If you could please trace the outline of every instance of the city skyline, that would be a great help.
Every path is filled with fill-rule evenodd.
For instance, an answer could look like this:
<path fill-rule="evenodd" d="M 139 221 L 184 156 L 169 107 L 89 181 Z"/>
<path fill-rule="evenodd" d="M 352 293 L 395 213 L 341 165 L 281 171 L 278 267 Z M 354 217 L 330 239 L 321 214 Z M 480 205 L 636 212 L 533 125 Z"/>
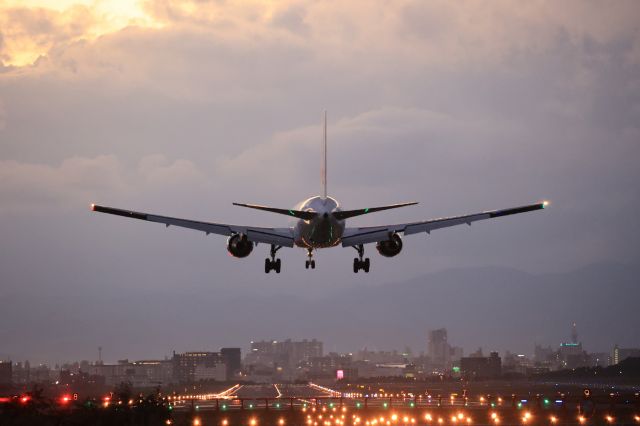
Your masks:
<path fill-rule="evenodd" d="M 409 359 L 426 356 L 430 357 L 433 362 L 445 364 L 450 357 L 454 356 L 458 359 L 463 356 L 471 356 L 475 353 L 491 353 L 521 355 L 533 359 L 539 358 L 538 351 L 560 351 L 564 348 L 578 347 L 581 352 L 601 354 L 606 352 L 614 364 L 620 361 L 616 354 L 616 349 L 634 346 L 640 347 L 640 343 L 632 345 L 621 345 L 615 342 L 605 351 L 590 348 L 588 341 L 585 346 L 578 336 L 577 325 L 575 322 L 568 325 L 567 339 L 554 345 L 547 342 L 533 342 L 531 351 L 520 351 L 509 348 L 499 350 L 495 348 L 481 346 L 472 348 L 466 347 L 463 342 L 448 340 L 446 327 L 438 329 L 429 329 L 425 334 L 424 346 L 416 348 L 406 344 L 400 348 L 396 347 L 367 347 L 351 348 L 342 351 L 334 350 L 328 350 L 323 352 L 331 354 L 351 355 L 364 353 L 379 354 L 392 354 Z M 111 358 L 103 358 L 104 347 L 100 346 L 96 348 L 96 358 L 78 358 L 52 361 L 40 360 L 35 359 L 35 365 L 46 365 L 50 366 L 86 362 L 93 364 L 115 364 L 122 361 L 169 360 L 178 352 L 208 352 L 215 351 L 220 345 L 210 344 L 197 347 L 173 349 L 168 354 L 150 354 L 151 356 L 136 359 L 132 358 L 125 353 L 116 354 Z M 314 356 L 322 356 L 325 342 L 312 337 L 297 340 L 290 337 L 276 338 L 272 335 L 240 344 L 236 344 L 236 348 L 244 353 L 243 360 L 250 363 L 255 361 L 252 357 L 252 348 L 266 345 L 271 346 L 297 344 L 318 344 L 319 348 Z M 0 354 L 0 361 L 11 361 L 15 363 L 31 362 L 34 358 L 18 358 L 5 354 Z M 438 343 L 432 343 L 433 336 L 437 336 Z"/>

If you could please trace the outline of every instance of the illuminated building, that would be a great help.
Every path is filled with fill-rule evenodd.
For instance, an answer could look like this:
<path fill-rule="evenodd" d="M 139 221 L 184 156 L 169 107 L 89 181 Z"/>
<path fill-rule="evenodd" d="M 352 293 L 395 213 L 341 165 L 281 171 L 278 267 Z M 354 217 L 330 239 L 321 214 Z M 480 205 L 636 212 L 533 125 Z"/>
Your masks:
<path fill-rule="evenodd" d="M 204 351 L 200 352 L 186 352 L 182 354 L 173 354 L 173 369 L 174 381 L 177 383 L 192 383 L 201 380 L 217 380 L 222 381 L 226 380 L 226 366 L 222 355 L 218 352 L 212 352 Z"/>
<path fill-rule="evenodd" d="M 250 351 L 245 358 L 245 364 L 258 364 L 272 367 L 281 366 L 279 367 L 293 368 L 303 362 L 307 362 L 312 358 L 323 356 L 323 343 L 315 339 L 310 340 L 294 341 L 288 339 L 283 341 L 271 340 L 273 341 L 261 341 L 251 342 Z"/>
<path fill-rule="evenodd" d="M 617 364 L 627 358 L 632 357 L 640 357 L 640 348 L 621 348 L 617 345 L 615 345 L 612 352 L 612 364 Z"/>

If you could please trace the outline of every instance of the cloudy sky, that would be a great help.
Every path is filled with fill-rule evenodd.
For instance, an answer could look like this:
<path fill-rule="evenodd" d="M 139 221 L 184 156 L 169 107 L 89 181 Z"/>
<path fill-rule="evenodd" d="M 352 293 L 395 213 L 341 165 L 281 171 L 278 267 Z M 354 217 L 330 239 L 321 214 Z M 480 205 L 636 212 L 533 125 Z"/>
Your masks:
<path fill-rule="evenodd" d="M 90 310 L 114 295 L 149 294 L 283 294 L 315 299 L 350 289 L 404 281 L 447 268 L 498 266 L 534 273 L 561 273 L 603 261 L 638 265 L 640 193 L 640 5 L 636 1 L 599 2 L 299 1 L 150 1 L 0 0 L 0 303 L 34 320 L 1 314 L 0 355 L 52 359 L 91 357 L 99 343 L 111 348 L 112 357 L 158 356 L 159 348 L 192 349 L 244 344 L 251 338 L 286 338 L 275 329 L 272 336 L 253 335 L 252 324 L 269 320 L 244 313 L 236 341 L 193 335 L 180 347 L 168 336 L 149 336 L 141 326 L 136 343 L 79 331 L 85 318 L 75 315 L 71 295 Z M 88 212 L 89 202 L 202 220 L 282 227 L 287 218 L 231 207 L 233 201 L 288 207 L 320 191 L 320 117 L 325 108 L 329 117 L 329 191 L 346 209 L 415 200 L 421 205 L 353 220 L 360 225 L 424 219 L 520 205 L 547 199 L 553 204 L 549 210 L 406 238 L 404 252 L 395 259 L 383 259 L 369 246 L 373 271 L 367 276 L 350 272 L 354 250 L 339 248 L 318 253 L 316 271 L 304 270 L 304 250 L 282 250 L 283 274 L 265 276 L 262 270 L 268 247 L 261 245 L 244 261 L 227 256 L 224 238 Z M 131 319 L 159 309 L 140 298 L 136 309 L 112 305 L 112 316 Z M 186 307 L 165 321 L 190 324 L 190 312 Z M 228 322 L 211 311 L 210 324 Z M 64 333 L 60 342 L 41 339 Z M 445 324 L 422 324 L 424 329 Z"/>

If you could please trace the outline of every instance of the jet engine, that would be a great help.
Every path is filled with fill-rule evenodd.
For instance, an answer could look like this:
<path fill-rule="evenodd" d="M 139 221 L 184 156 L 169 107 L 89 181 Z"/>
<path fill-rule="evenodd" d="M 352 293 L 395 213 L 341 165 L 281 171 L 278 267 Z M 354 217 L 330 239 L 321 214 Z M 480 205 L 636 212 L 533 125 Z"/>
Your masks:
<path fill-rule="evenodd" d="M 376 244 L 376 248 L 381 255 L 387 257 L 393 257 L 397 255 L 401 252 L 403 245 L 401 238 L 397 233 L 392 233 L 394 234 L 390 234 L 389 240 L 381 241 Z"/>
<path fill-rule="evenodd" d="M 230 254 L 235 257 L 239 258 L 243 258 L 248 256 L 252 252 L 253 248 L 253 243 L 247 239 L 247 236 L 243 234 L 235 234 L 230 236 L 227 242 L 227 249 Z"/>

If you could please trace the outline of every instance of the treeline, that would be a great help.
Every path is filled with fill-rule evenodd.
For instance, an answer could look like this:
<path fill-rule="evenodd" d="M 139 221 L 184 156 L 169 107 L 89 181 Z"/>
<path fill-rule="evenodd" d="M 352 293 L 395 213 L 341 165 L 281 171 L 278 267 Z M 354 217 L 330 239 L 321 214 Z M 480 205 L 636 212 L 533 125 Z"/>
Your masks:
<path fill-rule="evenodd" d="M 600 378 L 621 379 L 625 380 L 630 379 L 640 379 L 640 357 L 628 358 L 615 365 L 607 367 L 586 367 L 569 370 L 563 370 L 546 373 L 538 377 L 553 379 L 564 378 L 578 379 L 576 378 Z"/>
<path fill-rule="evenodd" d="M 108 426 L 114 425 L 131 426 L 144 426 L 172 424 L 171 408 L 166 400 L 158 390 L 146 395 L 134 393 L 129 384 L 121 384 L 114 389 L 110 396 L 103 399 L 91 398 L 80 400 L 74 400 L 65 395 L 55 398 L 46 397 L 42 389 L 35 388 L 31 391 L 16 397 L 7 402 L 0 404 L 0 426 L 28 426 L 32 425 L 47 426 L 79 426 L 83 425 Z"/>

